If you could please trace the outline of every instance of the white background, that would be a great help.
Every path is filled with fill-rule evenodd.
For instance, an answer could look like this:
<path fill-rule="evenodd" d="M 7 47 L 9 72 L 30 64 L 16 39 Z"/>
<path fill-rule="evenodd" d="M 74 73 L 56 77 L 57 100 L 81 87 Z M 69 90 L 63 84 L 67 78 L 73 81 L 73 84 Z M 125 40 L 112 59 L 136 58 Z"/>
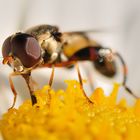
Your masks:
<path fill-rule="evenodd" d="M 10 35 L 18 31 L 21 31 L 35 25 L 42 24 L 49 24 L 58 25 L 61 31 L 81 30 L 94 29 L 108 29 L 113 31 L 109 33 L 103 33 L 99 35 L 95 35 L 96 40 L 97 39 L 106 46 L 113 48 L 121 53 L 128 64 L 129 74 L 128 82 L 127 83 L 135 93 L 140 95 L 140 88 L 139 84 L 140 80 L 140 73 L 139 75 L 140 67 L 140 49 L 139 45 L 140 39 L 140 2 L 137 0 L 0 0 L 0 45 L 1 47 L 5 38 Z M 11 105 L 13 96 L 8 83 L 8 74 L 13 71 L 7 66 L 3 66 L 0 60 L 0 114 L 5 111 Z M 64 70 L 57 70 L 56 72 L 55 83 L 63 84 L 63 79 L 73 79 L 77 76 L 74 69 L 70 71 Z M 24 99 L 25 99 L 24 95 L 29 97 L 25 91 L 27 91 L 26 86 L 22 78 L 14 79 L 16 89 L 19 92 L 17 105 Z M 41 72 L 36 72 L 34 75 L 35 80 L 39 81 L 42 85 L 46 83 L 50 74 L 50 70 L 41 70 Z M 83 76 L 85 73 L 81 66 Z M 61 76 L 62 72 L 64 76 Z M 95 74 L 93 77 L 96 78 Z"/>

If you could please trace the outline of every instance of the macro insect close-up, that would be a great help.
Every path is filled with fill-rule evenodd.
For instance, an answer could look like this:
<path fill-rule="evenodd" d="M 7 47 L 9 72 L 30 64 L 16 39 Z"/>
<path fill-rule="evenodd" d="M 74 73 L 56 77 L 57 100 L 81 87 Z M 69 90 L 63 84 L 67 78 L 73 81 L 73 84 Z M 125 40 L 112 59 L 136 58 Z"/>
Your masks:
<path fill-rule="evenodd" d="M 127 74 L 127 68 L 125 63 L 122 57 L 118 52 L 114 52 L 109 48 L 104 47 L 94 40 L 88 37 L 87 33 L 93 31 L 83 31 L 67 32 L 61 33 L 58 28 L 59 27 L 48 25 L 39 25 L 29 29 L 24 32 L 18 32 L 8 37 L 4 42 L 2 48 L 3 60 L 3 64 L 7 64 L 12 67 L 13 71 L 9 76 L 9 80 L 10 86 L 14 95 L 14 100 L 11 108 L 13 108 L 15 104 L 16 100 L 17 94 L 16 90 L 12 81 L 13 76 L 21 75 L 25 80 L 30 92 L 31 100 L 33 105 L 38 102 L 34 94 L 34 85 L 36 82 L 31 78 L 31 73 L 34 69 L 48 67 L 52 68 L 52 72 L 50 76 L 49 85 L 51 88 L 53 81 L 54 75 L 54 71 L 56 67 L 68 67 L 75 66 L 77 70 L 77 75 L 84 95 L 90 103 L 92 103 L 84 91 L 82 77 L 78 66 L 78 62 L 85 61 L 89 61 L 92 63 L 99 73 L 109 78 L 115 76 L 117 72 L 116 62 L 115 61 L 115 57 L 118 57 L 121 63 L 123 79 L 121 83 L 128 92 L 134 96 L 135 96 L 130 89 L 126 86 Z"/>
<path fill-rule="evenodd" d="M 23 0 L 25 1 L 14 0 L 10 1 L 6 0 L 0 0 L 0 68 L 0 140 L 92 140 L 140 140 L 140 88 L 139 84 L 140 80 L 139 76 L 140 66 L 138 61 L 140 57 L 139 53 L 140 13 L 140 1 L 136 0 L 125 1 L 119 0 L 107 0 L 103 1 L 89 0 L 39 0 Z"/>

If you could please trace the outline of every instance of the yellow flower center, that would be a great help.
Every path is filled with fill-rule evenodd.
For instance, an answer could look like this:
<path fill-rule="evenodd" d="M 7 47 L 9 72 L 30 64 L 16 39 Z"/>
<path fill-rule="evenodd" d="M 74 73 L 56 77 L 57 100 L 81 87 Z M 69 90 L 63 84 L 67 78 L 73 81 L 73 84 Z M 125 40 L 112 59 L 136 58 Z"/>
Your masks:
<path fill-rule="evenodd" d="M 97 88 L 91 96 L 90 99 L 94 104 L 89 103 L 83 94 L 79 84 L 77 81 L 73 80 L 74 81 L 65 81 L 68 85 L 65 91 L 61 90 L 55 91 L 49 88 L 49 86 L 45 86 L 40 90 L 36 91 L 35 94 L 37 98 L 38 103 L 32 106 L 30 100 L 26 100 L 18 109 L 12 109 L 3 115 L 2 119 L 0 122 L 0 130 L 4 139 L 7 140 L 69 140 L 140 140 L 140 100 L 137 100 L 135 105 L 132 107 L 128 107 L 126 101 L 122 100 L 117 103 L 116 100 L 119 87 L 119 84 L 114 84 L 114 88 L 110 96 L 105 96 L 104 92 L 101 88 Z"/>

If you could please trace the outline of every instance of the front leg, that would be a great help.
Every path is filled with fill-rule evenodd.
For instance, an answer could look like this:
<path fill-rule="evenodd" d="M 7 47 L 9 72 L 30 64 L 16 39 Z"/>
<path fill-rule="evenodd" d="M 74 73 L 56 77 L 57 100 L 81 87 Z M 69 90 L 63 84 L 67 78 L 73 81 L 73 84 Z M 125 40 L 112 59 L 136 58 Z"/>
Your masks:
<path fill-rule="evenodd" d="M 19 74 L 11 73 L 9 76 L 9 81 L 10 87 L 13 93 L 14 97 L 14 99 L 12 105 L 9 109 L 12 109 L 15 105 L 17 96 L 17 92 L 16 91 L 12 80 L 12 76 L 17 76 Z"/>
<path fill-rule="evenodd" d="M 34 89 L 31 76 L 31 73 L 26 73 L 28 74 L 22 74 L 22 75 L 25 80 L 29 90 L 31 98 L 32 104 L 33 105 L 37 103 L 36 95 L 35 97 L 34 93 Z"/>

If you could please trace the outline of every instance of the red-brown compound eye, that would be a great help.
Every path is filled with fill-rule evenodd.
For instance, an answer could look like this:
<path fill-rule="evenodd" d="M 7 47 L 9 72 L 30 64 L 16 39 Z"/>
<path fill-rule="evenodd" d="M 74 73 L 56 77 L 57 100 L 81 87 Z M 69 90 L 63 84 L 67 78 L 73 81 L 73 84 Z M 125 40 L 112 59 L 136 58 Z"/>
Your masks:
<path fill-rule="evenodd" d="M 28 34 L 22 33 L 18 33 L 12 38 L 11 43 L 12 47 L 11 49 L 13 56 L 17 56 L 15 57 L 19 58 L 23 65 L 24 66 L 28 68 L 33 66 L 38 63 L 41 57 L 41 50 L 37 40 L 32 36 Z"/>
<path fill-rule="evenodd" d="M 11 37 L 13 36 L 9 36 L 4 42 L 2 46 L 2 54 L 4 58 L 9 56 L 9 55 L 11 52 Z"/>

